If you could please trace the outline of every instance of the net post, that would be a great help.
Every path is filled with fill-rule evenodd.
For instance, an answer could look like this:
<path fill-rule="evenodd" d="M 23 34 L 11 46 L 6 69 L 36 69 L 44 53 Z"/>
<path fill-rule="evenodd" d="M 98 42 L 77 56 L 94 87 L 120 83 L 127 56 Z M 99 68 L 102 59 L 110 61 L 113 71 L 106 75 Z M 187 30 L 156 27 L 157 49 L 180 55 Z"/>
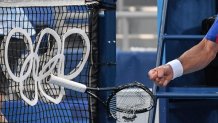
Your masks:
<path fill-rule="evenodd" d="M 99 33 L 102 35 L 99 35 L 99 55 L 100 69 L 99 78 L 100 82 L 98 83 L 99 85 L 99 87 L 111 87 L 115 85 L 116 65 L 115 66 L 116 60 L 116 10 L 105 10 L 101 12 L 101 15 L 99 19 Z M 106 123 L 113 123 L 117 122 L 112 118 L 109 118 L 107 112 L 106 113 L 102 105 L 98 105 L 98 115 L 97 119 L 99 123 L 103 122 Z M 101 0 L 106 4 L 115 4 L 116 0 Z M 108 97 L 107 93 L 103 92 L 100 96 L 106 99 L 107 95 Z"/>

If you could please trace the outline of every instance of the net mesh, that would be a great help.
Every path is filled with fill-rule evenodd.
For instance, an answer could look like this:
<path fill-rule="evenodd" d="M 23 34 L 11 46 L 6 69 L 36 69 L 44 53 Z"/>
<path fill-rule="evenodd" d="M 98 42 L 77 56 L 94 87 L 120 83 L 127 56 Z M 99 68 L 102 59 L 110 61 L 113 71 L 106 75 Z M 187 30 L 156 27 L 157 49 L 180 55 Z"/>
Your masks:
<path fill-rule="evenodd" d="M 74 123 L 86 123 L 95 122 L 96 111 L 95 110 L 95 101 L 86 95 L 67 89 L 62 90 L 62 88 L 56 85 L 48 84 L 47 80 L 48 80 L 47 74 L 62 75 L 60 74 L 68 75 L 78 71 L 80 64 L 87 49 L 87 45 L 83 36 L 77 33 L 71 34 L 63 40 L 63 35 L 67 33 L 70 30 L 75 28 L 84 31 L 90 41 L 91 48 L 88 59 L 80 73 L 73 78 L 73 80 L 90 86 L 95 87 L 97 82 L 98 77 L 97 73 L 98 69 L 98 50 L 97 43 L 98 3 L 90 3 L 92 4 L 70 5 L 54 6 L 50 4 L 46 6 L 28 6 L 28 4 L 15 7 L 11 6 L 11 7 L 4 6 L 0 7 L 0 41 L 1 45 L 0 50 L 0 107 L 1 107 L 0 122 L 19 123 L 24 123 L 28 122 L 35 123 L 49 123 L 53 122 L 58 123 L 65 123 L 69 122 Z M 52 100 L 48 98 L 56 99 L 61 96 L 62 97 L 59 104 L 54 104 Z M 56 61 L 49 63 L 52 58 L 57 57 Z M 58 56 L 56 55 L 63 51 L 64 56 Z M 0 3 L 10 2 L 15 0 L 3 1 L 0 1 Z M 11 31 L 12 29 L 17 29 L 13 34 Z M 34 104 L 34 100 L 36 100 L 37 104 Z M 42 34 L 44 30 L 46 34 Z M 63 47 L 59 47 L 61 43 Z M 51 33 L 53 30 L 55 34 Z M 38 95 L 38 101 L 36 99 Z M 31 106 L 32 103 L 35 106 Z M 20 2 L 19 0 L 15 2 Z"/>

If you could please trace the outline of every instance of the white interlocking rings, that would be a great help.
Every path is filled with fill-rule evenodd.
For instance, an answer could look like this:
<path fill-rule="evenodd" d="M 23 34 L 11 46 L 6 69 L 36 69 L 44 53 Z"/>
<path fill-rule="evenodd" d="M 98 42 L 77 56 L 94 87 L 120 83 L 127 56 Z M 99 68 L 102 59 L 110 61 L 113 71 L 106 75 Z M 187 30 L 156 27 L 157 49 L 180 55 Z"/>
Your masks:
<path fill-rule="evenodd" d="M 30 36 L 24 29 L 20 28 L 14 28 L 9 32 L 7 37 L 4 39 L 5 43 L 4 49 L 4 53 L 0 53 L 4 59 L 4 61 L 5 65 L 2 67 L 3 71 L 8 71 L 4 74 L 9 80 L 8 76 L 9 77 L 15 82 L 19 83 L 20 94 L 22 99 L 28 104 L 32 106 L 36 104 L 38 101 L 38 88 L 45 98 L 52 102 L 56 104 L 60 103 L 65 93 L 64 89 L 62 86 L 59 95 L 55 98 L 46 93 L 43 87 L 42 81 L 44 80 L 55 71 L 56 71 L 57 76 L 59 76 L 66 79 L 73 79 L 79 75 L 83 69 L 88 59 L 90 51 L 90 43 L 89 39 L 87 35 L 83 30 L 76 28 L 71 29 L 66 32 L 66 33 L 62 35 L 61 39 L 58 34 L 53 30 L 49 28 L 47 28 L 43 29 L 37 37 L 36 40 L 37 43 L 35 48 L 34 48 L 31 37 Z M 65 62 L 64 49 L 65 40 L 72 34 L 79 34 L 82 38 L 83 43 L 81 43 L 87 47 L 83 50 L 84 54 L 79 63 L 77 64 L 76 69 L 73 69 L 70 73 L 70 75 L 64 75 L 64 66 Z M 19 33 L 23 35 L 25 38 L 24 37 L 24 42 L 29 49 L 28 50 L 28 54 L 22 54 L 26 56 L 24 60 L 18 59 L 18 63 L 19 62 L 23 64 L 16 67 L 20 69 L 17 70 L 20 70 L 18 74 L 11 69 L 9 63 L 8 52 L 9 44 L 11 40 L 11 38 L 16 34 L 14 33 Z M 44 63 L 43 62 L 43 66 L 40 66 L 40 57 L 38 53 L 39 51 L 41 42 L 46 34 L 48 34 L 52 36 L 56 42 L 56 45 L 51 48 L 55 48 L 55 52 L 53 52 L 54 56 L 50 57 L 49 56 L 48 54 L 44 53 L 44 56 L 48 57 L 50 59 Z M 31 75 L 32 76 L 34 83 L 34 99 L 30 99 L 24 95 L 24 81 L 28 79 Z M 3 48 L 3 45 L 1 45 L 1 48 Z M 41 67 L 40 71 L 39 67 Z"/>

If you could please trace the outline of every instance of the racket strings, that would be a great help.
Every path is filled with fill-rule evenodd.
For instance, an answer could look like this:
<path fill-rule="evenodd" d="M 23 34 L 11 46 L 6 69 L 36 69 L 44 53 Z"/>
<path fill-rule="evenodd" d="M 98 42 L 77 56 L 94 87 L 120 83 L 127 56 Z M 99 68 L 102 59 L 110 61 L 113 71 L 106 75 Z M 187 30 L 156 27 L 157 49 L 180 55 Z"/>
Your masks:
<path fill-rule="evenodd" d="M 137 100 L 138 101 L 140 105 L 139 104 L 137 108 L 139 109 L 137 110 L 144 109 L 145 109 L 145 107 L 148 109 L 150 109 L 150 107 L 153 107 L 154 101 L 153 103 L 153 98 L 146 92 L 145 91 L 141 89 L 140 91 L 139 90 L 136 90 L 134 91 L 137 97 L 138 97 Z M 144 91 L 144 93 L 140 93 L 141 90 L 142 91 Z"/>
<path fill-rule="evenodd" d="M 136 113 L 144 112 L 148 110 L 150 110 L 151 107 L 153 107 L 153 99 L 148 92 L 141 88 L 136 87 L 132 88 L 133 87 L 125 89 L 117 92 L 111 99 L 109 104 L 109 108 L 111 115 L 117 119 L 123 118 L 124 120 L 126 117 L 126 121 L 128 119 L 134 118 Z"/>
<path fill-rule="evenodd" d="M 133 88 L 135 89 L 128 89 L 122 90 L 123 92 L 121 96 L 120 94 L 121 98 L 120 97 L 118 101 L 117 99 L 117 106 L 119 109 L 134 110 L 139 110 L 144 109 L 150 107 L 150 103 L 152 100 L 150 95 L 146 93 L 143 89 L 137 88 Z"/>

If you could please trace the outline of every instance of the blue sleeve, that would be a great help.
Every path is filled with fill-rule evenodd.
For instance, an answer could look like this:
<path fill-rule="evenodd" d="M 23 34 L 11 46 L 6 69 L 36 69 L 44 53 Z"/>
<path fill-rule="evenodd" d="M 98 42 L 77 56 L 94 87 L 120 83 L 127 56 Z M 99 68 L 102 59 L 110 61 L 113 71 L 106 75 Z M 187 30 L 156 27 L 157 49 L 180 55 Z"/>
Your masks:
<path fill-rule="evenodd" d="M 216 42 L 216 38 L 218 37 L 218 18 L 216 18 L 216 19 L 212 26 L 207 33 L 205 37 L 205 38 L 214 42 Z"/>

